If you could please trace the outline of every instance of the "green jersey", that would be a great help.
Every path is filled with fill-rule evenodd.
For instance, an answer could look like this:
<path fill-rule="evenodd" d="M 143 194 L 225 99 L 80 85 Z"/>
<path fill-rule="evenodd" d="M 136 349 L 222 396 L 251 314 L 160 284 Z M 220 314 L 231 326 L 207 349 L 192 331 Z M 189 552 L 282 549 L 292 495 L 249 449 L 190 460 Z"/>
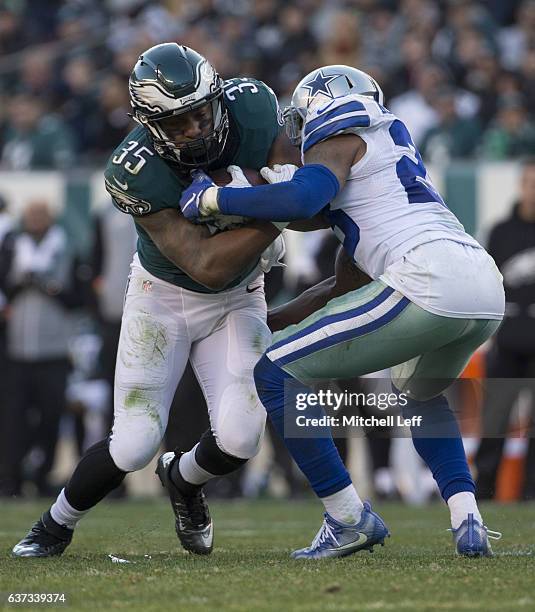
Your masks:
<path fill-rule="evenodd" d="M 159 156 L 153 147 L 148 129 L 140 125 L 132 130 L 110 157 L 105 170 L 105 183 L 115 205 L 121 211 L 130 214 L 135 218 L 154 213 L 167 208 L 180 210 L 179 202 L 183 189 L 189 185 L 190 179 L 179 172 L 177 166 Z M 273 91 L 261 81 L 247 78 L 236 78 L 225 81 L 224 88 L 225 105 L 228 110 L 230 127 L 226 145 L 218 164 L 219 168 L 232 164 L 258 170 L 267 164 L 270 149 L 280 131 L 282 122 L 277 100 Z M 137 250 L 142 266 L 156 277 L 187 289 L 203 293 L 214 293 L 195 281 L 162 254 L 144 229 L 136 222 L 138 237 Z M 257 262 L 251 262 L 251 267 L 226 288 L 239 284 L 253 269 Z"/>

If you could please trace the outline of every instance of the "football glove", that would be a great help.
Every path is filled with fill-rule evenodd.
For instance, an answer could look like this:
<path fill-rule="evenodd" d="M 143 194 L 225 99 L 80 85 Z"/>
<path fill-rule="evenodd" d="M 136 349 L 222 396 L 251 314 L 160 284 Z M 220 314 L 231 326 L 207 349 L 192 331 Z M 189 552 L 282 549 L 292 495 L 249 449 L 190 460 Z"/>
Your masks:
<path fill-rule="evenodd" d="M 260 171 L 261 176 L 269 183 L 271 184 L 290 181 L 293 177 L 294 173 L 297 171 L 298 167 L 292 164 L 283 164 L 285 165 L 275 164 L 272 169 L 268 167 L 263 167 Z M 289 225 L 289 222 L 271 222 L 281 231 Z"/>
<path fill-rule="evenodd" d="M 290 181 L 293 177 L 294 173 L 298 170 L 298 167 L 292 164 L 283 164 L 285 165 L 275 164 L 272 169 L 268 167 L 263 167 L 260 171 L 261 176 L 269 183 L 271 184 Z"/>
<path fill-rule="evenodd" d="M 201 217 L 211 216 L 216 214 L 220 211 L 217 202 L 217 196 L 218 188 L 209 176 L 199 170 L 197 170 L 191 173 L 193 180 L 189 187 L 183 191 L 179 202 L 181 210 L 185 218 L 191 221 L 196 221 Z"/>
<path fill-rule="evenodd" d="M 241 167 L 235 165 L 231 165 L 227 167 L 227 172 L 231 175 L 232 179 L 230 183 L 226 186 L 228 187 L 239 188 L 250 187 L 252 186 L 246 177 Z"/>

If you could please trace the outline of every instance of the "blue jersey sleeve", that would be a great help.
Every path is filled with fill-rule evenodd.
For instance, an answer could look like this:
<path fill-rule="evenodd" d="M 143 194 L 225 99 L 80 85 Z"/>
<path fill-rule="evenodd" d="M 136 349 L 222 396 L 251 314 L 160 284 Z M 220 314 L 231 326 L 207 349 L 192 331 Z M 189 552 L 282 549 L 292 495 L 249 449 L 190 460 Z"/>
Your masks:
<path fill-rule="evenodd" d="M 336 135 L 347 133 L 358 134 L 363 130 L 375 127 L 383 118 L 385 113 L 377 103 L 370 98 L 354 94 L 350 94 L 321 105 L 317 105 L 309 110 L 304 125 L 302 150 L 303 154 L 316 144 Z"/>
<path fill-rule="evenodd" d="M 218 203 L 221 213 L 227 215 L 237 215 L 274 221 L 289 221 L 310 218 L 316 214 L 335 198 L 340 188 L 338 180 L 331 170 L 325 166 L 318 164 L 308 164 L 296 171 L 291 181 L 240 189 L 225 187 L 221 188 L 218 193 Z"/>

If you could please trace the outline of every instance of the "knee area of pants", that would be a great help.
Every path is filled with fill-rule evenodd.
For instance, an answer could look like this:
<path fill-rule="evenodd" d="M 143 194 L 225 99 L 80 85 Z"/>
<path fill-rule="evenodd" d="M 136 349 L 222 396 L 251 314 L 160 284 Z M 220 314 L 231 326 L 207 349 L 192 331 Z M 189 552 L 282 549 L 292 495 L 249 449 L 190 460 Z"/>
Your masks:
<path fill-rule="evenodd" d="M 145 438 L 136 442 L 134 439 L 130 438 L 123 443 L 115 438 L 112 438 L 110 445 L 110 454 L 116 466 L 121 470 L 127 472 L 132 472 L 140 470 L 147 466 L 156 454 L 160 446 L 161 440 L 152 440 Z"/>
<path fill-rule="evenodd" d="M 242 459 L 250 459 L 258 453 L 261 445 L 264 428 L 264 422 L 262 426 L 254 429 L 248 427 L 248 431 L 241 431 L 225 432 L 223 435 L 219 434 L 216 441 L 219 448 L 228 455 Z"/>

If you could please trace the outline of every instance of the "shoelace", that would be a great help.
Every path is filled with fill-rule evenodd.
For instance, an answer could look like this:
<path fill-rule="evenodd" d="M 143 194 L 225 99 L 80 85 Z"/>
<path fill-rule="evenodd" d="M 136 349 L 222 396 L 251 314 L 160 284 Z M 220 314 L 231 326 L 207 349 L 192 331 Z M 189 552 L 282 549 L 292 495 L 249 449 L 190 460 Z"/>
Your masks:
<path fill-rule="evenodd" d="M 312 549 L 327 541 L 329 538 L 334 541 L 337 546 L 339 543 L 336 537 L 333 529 L 325 519 L 322 526 L 313 541 L 310 548 Z"/>
<path fill-rule="evenodd" d="M 502 538 L 502 534 L 503 533 L 491 530 L 490 531 L 487 527 L 487 537 L 490 539 L 495 540 L 499 540 Z M 451 528 L 449 528 L 445 530 L 452 533 L 458 530 Z"/>
<path fill-rule="evenodd" d="M 191 517 L 191 522 L 196 525 L 202 525 L 206 522 L 207 516 L 205 505 L 202 495 L 202 493 L 200 493 L 191 498 L 186 498 L 186 505 Z"/>
<path fill-rule="evenodd" d="M 55 544 L 62 541 L 62 540 L 53 534 L 47 531 L 43 524 L 35 525 L 31 528 L 30 533 L 26 538 L 31 534 L 34 536 L 39 536 L 46 545 L 51 544 Z"/>

